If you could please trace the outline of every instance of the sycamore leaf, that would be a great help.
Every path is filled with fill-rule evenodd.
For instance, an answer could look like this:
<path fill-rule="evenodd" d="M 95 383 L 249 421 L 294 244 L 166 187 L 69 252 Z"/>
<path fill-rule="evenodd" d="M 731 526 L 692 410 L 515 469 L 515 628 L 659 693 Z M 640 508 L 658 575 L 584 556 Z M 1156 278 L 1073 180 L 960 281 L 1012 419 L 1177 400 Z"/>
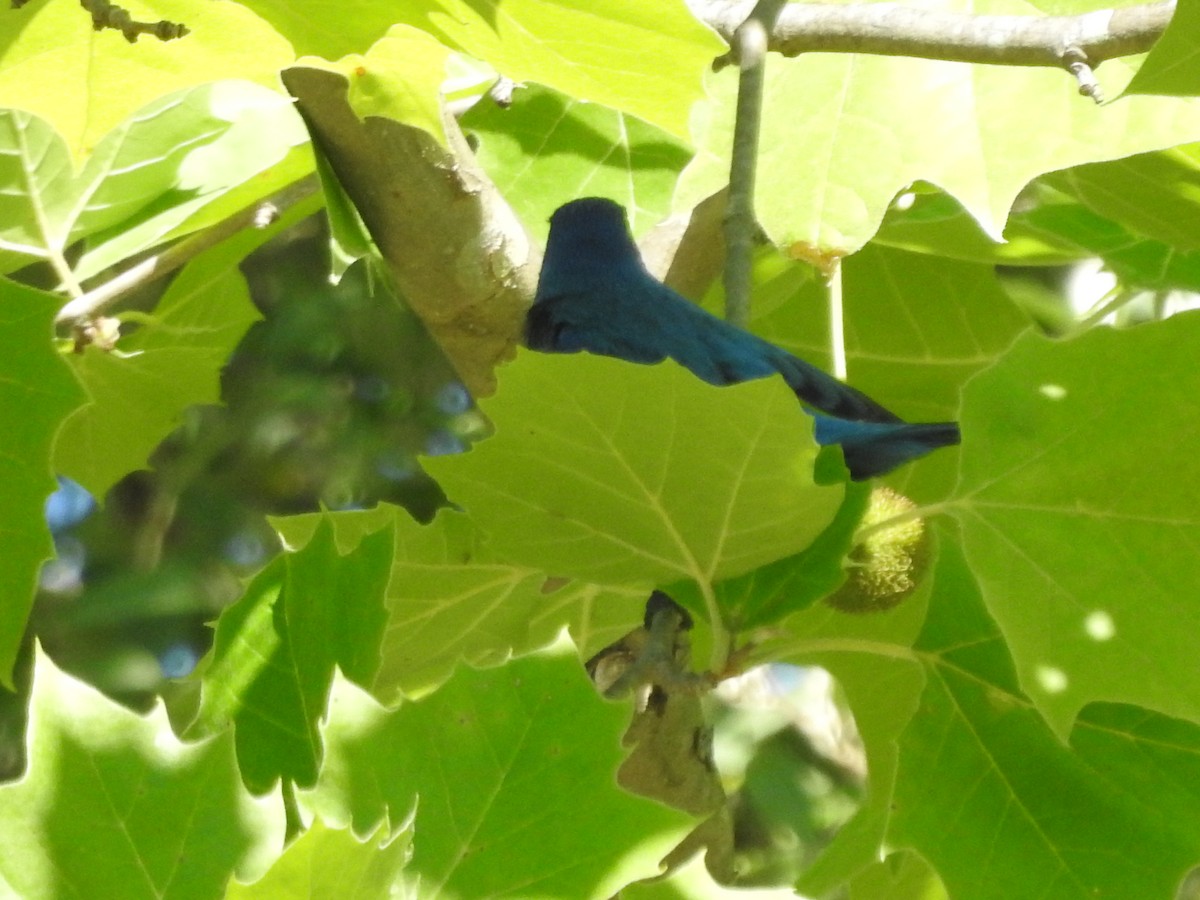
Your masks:
<path fill-rule="evenodd" d="M 642 366 L 588 354 L 556 355 L 525 353 L 500 373 L 501 390 L 482 405 L 497 433 L 461 456 L 428 459 L 426 465 L 448 493 L 489 535 L 489 549 L 505 560 L 596 583 L 647 587 L 687 579 L 704 586 L 806 548 L 837 514 L 844 491 L 841 485 L 820 486 L 813 481 L 812 423 L 782 380 L 773 378 L 722 388 L 709 386 L 675 363 Z"/>
<path fill-rule="evenodd" d="M 405 896 L 394 892 L 403 883 L 401 874 L 411 850 L 411 827 L 405 827 L 392 834 L 383 823 L 373 833 L 360 840 L 349 828 L 333 828 L 317 817 L 302 835 L 291 843 L 262 878 L 248 885 L 234 881 L 229 884 L 224 895 L 227 900 L 261 900 L 266 897 L 299 898 L 337 897 L 346 900 L 375 900 L 382 897 Z"/>
<path fill-rule="evenodd" d="M 488 99 L 477 104 L 460 120 L 464 130 L 480 138 L 476 157 L 531 232 L 544 240 L 551 212 L 571 198 L 600 194 L 620 202 L 628 211 L 632 230 L 639 235 L 666 217 L 678 175 L 691 153 L 679 139 L 626 113 L 595 103 L 586 103 L 532 83 L 515 90 L 510 104 L 502 107 Z"/>
<path fill-rule="evenodd" d="M 491 557 L 476 525 L 462 513 L 442 509 L 429 525 L 421 525 L 397 507 L 382 505 L 374 510 L 341 512 L 274 519 L 274 523 L 292 548 L 306 545 L 318 523 L 327 522 L 333 527 L 335 541 L 341 553 L 351 552 L 368 534 L 390 524 L 396 531 L 394 562 L 385 600 L 387 615 L 380 646 L 381 664 L 366 684 L 381 703 L 392 704 L 403 695 L 421 695 L 445 681 L 461 663 L 479 667 L 496 664 L 549 646 L 566 628 L 585 659 L 642 624 L 648 591 L 636 588 L 609 588 L 578 582 L 556 583 L 538 569 L 506 563 Z"/>
<path fill-rule="evenodd" d="M 216 77 L 246 79 L 277 91 L 278 69 L 292 61 L 293 53 L 285 40 L 241 3 L 212 3 L 207 0 L 173 0 L 155 6 L 164 17 L 190 26 L 186 39 L 166 42 L 145 38 L 131 44 L 116 30 L 95 31 L 89 16 L 72 3 L 31 3 L 5 16 L 6 35 L 0 58 L 0 106 L 23 109 L 49 122 L 65 141 L 70 157 L 77 163 L 87 157 L 108 132 L 139 109 L 171 92 L 209 83 Z"/>
<path fill-rule="evenodd" d="M 1084 163 L 1107 160 L 1200 139 L 1200 100 L 1131 96 L 1100 106 L 1078 95 L 1075 82 L 1056 70 L 978 65 L 901 57 L 812 53 L 795 60 L 768 56 L 755 204 L 757 217 L 775 242 L 807 257 L 839 256 L 859 250 L 875 232 L 895 195 L 919 179 L 936 185 L 957 198 L 993 237 L 999 238 L 1015 198 L 1028 182 L 1044 173 Z M 697 159 L 685 170 L 676 199 L 677 208 L 688 208 L 727 184 L 737 81 L 736 67 L 709 78 L 713 105 L 693 120 Z M 1130 74 L 1126 62 L 1112 59 L 1099 74 L 1108 94 L 1116 93 Z M 971 13 L 1014 13 L 1012 3 L 995 0 L 970 6 Z M 942 4 L 966 11 L 966 3 Z M 1030 134 L 1045 138 L 1031 144 Z"/>
<path fill-rule="evenodd" d="M 357 52 L 380 38 L 397 21 L 427 32 L 448 46 L 484 62 L 514 81 L 538 81 L 574 97 L 623 110 L 681 137 L 685 134 L 689 109 L 702 95 L 701 74 L 726 45 L 692 15 L 680 0 L 656 3 L 652 8 L 637 0 L 611 0 L 599 6 L 589 0 L 565 0 L 551 4 L 536 0 L 407 0 L 402 4 L 381 4 L 374 0 L 348 0 L 339 7 L 338 28 L 329 28 L 326 0 L 246 0 L 245 4 L 271 22 L 299 51 L 334 58 Z"/>
<path fill-rule="evenodd" d="M 1017 686 L 1012 661 L 996 623 L 989 618 L 961 554 L 944 540 L 928 619 L 914 648 L 923 660 L 928 682 L 919 707 L 901 739 L 889 845 L 914 848 L 937 869 L 951 897 L 1047 897 L 1081 900 L 1104 896 L 1171 900 L 1182 877 L 1200 855 L 1200 825 L 1191 811 L 1200 800 L 1196 779 L 1200 757 L 1200 726 L 1127 706 L 1096 704 L 1084 711 L 1071 734 L 1071 746 L 1064 745 Z"/>
<path fill-rule="evenodd" d="M 254 230 L 214 248 L 192 261 L 168 288 L 148 322 L 118 344 L 116 354 L 91 345 L 68 359 L 92 401 L 69 419 L 55 448 L 55 465 L 100 497 L 126 473 L 144 466 L 148 456 L 178 422 L 182 413 L 189 405 L 216 402 L 220 397 L 219 372 L 245 331 L 259 316 L 235 262 L 249 250 L 244 244 L 266 240 L 268 235 Z"/>
<path fill-rule="evenodd" d="M 1195 585 L 1200 583 L 1200 487 L 1200 373 L 1194 355 L 1200 336 L 1200 314 L 1190 313 L 1126 330 L 1094 329 L 1071 341 L 1056 342 L 1028 333 L 998 363 L 972 380 L 964 394 L 961 480 L 950 503 L 961 522 L 963 545 L 989 610 L 1008 641 L 1022 686 L 1059 735 L 1066 736 L 1077 712 L 1090 701 L 1105 700 L 1140 704 L 1174 715 L 1200 721 L 1200 683 L 1193 677 L 1195 652 L 1190 624 L 1198 619 Z"/>
<path fill-rule="evenodd" d="M 318 724 L 325 709 L 335 666 L 362 684 L 371 678 L 378 665 L 378 648 L 384 617 L 382 598 L 391 567 L 393 540 L 388 530 L 364 539 L 355 554 L 338 556 L 329 524 L 324 524 L 304 549 L 277 558 L 252 581 L 244 597 L 224 612 L 218 622 L 212 658 L 204 672 L 202 703 L 191 732 L 208 735 L 234 725 L 243 780 L 255 791 L 266 791 L 280 776 L 303 786 L 315 783 L 323 756 Z"/>
<path fill-rule="evenodd" d="M 80 388 L 52 341 L 52 322 L 60 302 L 52 296 L 0 278 L 0 344 L 6 349 L 0 356 L 0 420 L 6 424 L 0 431 L 0 483 L 4 484 L 0 533 L 0 674 L 0 683 L 11 687 L 12 670 L 32 603 L 41 564 L 54 553 L 43 510 L 46 499 L 56 488 L 50 465 L 51 446 L 63 420 L 85 399 Z"/>
<path fill-rule="evenodd" d="M 113 128 L 96 146 L 77 173 L 73 171 L 66 141 L 47 122 L 22 110 L 0 110 L 0 182 L 10 186 L 0 198 L 6 224 L 0 230 L 0 262 L 7 271 L 36 260 L 57 260 L 65 267 L 65 250 L 81 238 L 95 236 L 98 244 L 71 267 L 77 282 L 156 243 L 224 195 L 280 162 L 292 149 L 308 141 L 300 119 L 286 98 L 253 84 L 232 81 L 205 85 L 163 96 Z"/>
<path fill-rule="evenodd" d="M 1046 177 L 1045 182 L 1077 197 L 1099 214 L 1115 221 L 1122 228 L 1158 239 L 1172 247 L 1193 250 L 1200 248 L 1200 145 L 1193 144 L 1101 163 L 1079 166 Z M 1086 239 L 1087 233 L 1079 235 L 1080 228 L 1068 232 Z"/>
<path fill-rule="evenodd" d="M 21 897 L 53 897 L 71 893 L 141 898 L 216 896 L 235 872 L 252 877 L 264 868 L 283 841 L 284 815 L 278 795 L 254 798 L 240 785 L 230 732 L 201 743 L 179 743 L 160 704 L 144 718 L 110 701 L 94 689 L 61 672 L 39 650 L 29 711 L 29 768 L 20 781 L 0 786 L 0 830 L 6 836 L 0 850 L 0 881 Z"/>
<path fill-rule="evenodd" d="M 396 25 L 364 54 L 350 54 L 333 63 L 314 57 L 301 57 L 296 65 L 325 69 L 345 75 L 348 83 L 348 101 L 358 117 L 383 116 L 425 130 L 445 146 L 446 140 L 442 119 L 440 90 L 446 76 L 446 61 L 451 51 L 426 33 L 406 25 Z"/>
<path fill-rule="evenodd" d="M 462 667 L 438 692 L 389 713 L 349 685 L 339 681 L 323 733 L 328 757 L 316 790 L 301 797 L 303 803 L 335 821 L 348 814 L 357 833 L 367 833 L 381 820 L 399 822 L 413 814 L 413 856 L 403 874 L 420 882 L 421 896 L 607 898 L 632 881 L 659 873 L 659 861 L 695 823 L 691 817 L 619 789 L 615 773 L 624 755 L 620 739 L 628 720 L 628 709 L 600 698 L 571 650 L 560 650 L 480 671 Z"/>
<path fill-rule="evenodd" d="M 1200 92 L 1200 81 L 1197 70 L 1197 62 L 1200 58 L 1200 42 L 1196 39 L 1200 31 L 1200 4 L 1194 0 L 1178 0 L 1174 13 L 1166 29 L 1158 39 L 1128 87 L 1129 93 L 1177 95 L 1194 95 Z"/>

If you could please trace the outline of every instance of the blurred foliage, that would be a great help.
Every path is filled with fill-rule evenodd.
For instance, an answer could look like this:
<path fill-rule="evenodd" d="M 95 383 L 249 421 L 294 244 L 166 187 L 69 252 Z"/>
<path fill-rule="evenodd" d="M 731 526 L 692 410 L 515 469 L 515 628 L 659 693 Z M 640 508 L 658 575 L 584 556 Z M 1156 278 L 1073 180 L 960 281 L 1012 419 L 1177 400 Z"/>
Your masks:
<path fill-rule="evenodd" d="M 389 288 L 387 277 L 360 260 L 334 285 L 328 280 L 328 239 L 320 220 L 312 219 L 246 258 L 242 268 L 263 318 L 248 330 L 221 374 L 222 406 L 196 407 L 152 455 L 150 469 L 132 473 L 113 487 L 98 510 L 85 490 L 67 481 L 48 503 L 58 557 L 44 569 L 32 629 L 59 665 L 124 701 L 143 706 L 168 679 L 187 675 L 212 643 L 211 621 L 243 592 L 243 581 L 282 548 L 277 533 L 267 524 L 266 515 L 367 507 L 383 501 L 401 505 L 422 522 L 446 502 L 438 486 L 423 470 L 415 457 L 460 452 L 485 426 L 472 401 L 421 324 Z"/>

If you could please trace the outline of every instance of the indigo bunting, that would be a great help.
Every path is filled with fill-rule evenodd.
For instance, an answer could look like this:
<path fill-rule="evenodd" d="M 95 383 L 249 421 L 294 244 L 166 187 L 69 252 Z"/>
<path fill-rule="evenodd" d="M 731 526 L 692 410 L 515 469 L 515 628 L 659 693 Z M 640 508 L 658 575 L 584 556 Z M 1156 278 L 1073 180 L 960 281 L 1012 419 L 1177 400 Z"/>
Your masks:
<path fill-rule="evenodd" d="M 708 383 L 726 385 L 779 374 L 815 417 L 815 439 L 820 445 L 840 444 L 852 479 L 861 480 L 880 475 L 940 447 L 958 443 L 961 435 L 955 422 L 912 424 L 903 421 L 871 398 L 773 344 L 717 318 L 664 285 L 647 272 L 629 232 L 623 206 L 604 198 L 585 198 L 567 203 L 554 212 L 536 295 L 525 324 L 525 342 L 530 349 L 559 353 L 585 351 L 650 365 L 671 358 Z"/>

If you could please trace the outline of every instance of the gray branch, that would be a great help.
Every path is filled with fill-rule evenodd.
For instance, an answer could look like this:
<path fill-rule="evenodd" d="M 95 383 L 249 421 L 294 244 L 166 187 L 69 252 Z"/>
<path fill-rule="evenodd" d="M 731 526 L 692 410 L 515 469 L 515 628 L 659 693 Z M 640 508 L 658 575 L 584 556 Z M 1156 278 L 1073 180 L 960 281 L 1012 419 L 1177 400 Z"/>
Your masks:
<path fill-rule="evenodd" d="M 1095 11 L 1073 16 L 992 16 L 917 9 L 891 3 L 852 5 L 790 4 L 782 11 L 769 39 L 769 49 L 790 57 L 809 52 L 833 52 L 915 57 L 982 64 L 1067 67 L 1070 56 L 1095 66 L 1108 59 L 1147 52 L 1167 26 L 1176 6 L 1172 0 L 1139 6 Z M 733 45 L 736 29 L 746 20 L 754 0 L 690 0 L 694 13 Z M 725 56 L 717 64 L 732 62 Z"/>

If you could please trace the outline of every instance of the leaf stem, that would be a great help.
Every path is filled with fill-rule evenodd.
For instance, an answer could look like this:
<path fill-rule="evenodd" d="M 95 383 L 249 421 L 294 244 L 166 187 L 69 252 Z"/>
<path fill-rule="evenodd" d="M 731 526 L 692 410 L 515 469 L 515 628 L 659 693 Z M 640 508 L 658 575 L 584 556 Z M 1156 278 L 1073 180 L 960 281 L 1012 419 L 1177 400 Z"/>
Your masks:
<path fill-rule="evenodd" d="M 732 650 L 732 636 L 725 623 L 710 580 L 705 579 L 697 582 L 705 601 L 705 607 L 711 630 L 712 640 L 708 669 L 714 677 L 718 677 L 726 670 Z"/>
<path fill-rule="evenodd" d="M 830 339 L 832 374 L 840 380 L 845 381 L 847 377 L 847 364 L 845 346 L 844 321 L 844 304 L 842 274 L 842 268 L 839 260 L 835 258 L 826 278 L 830 324 Z"/>
<path fill-rule="evenodd" d="M 924 519 L 937 515 L 949 513 L 953 510 L 955 504 L 949 501 L 945 501 L 925 506 L 918 506 L 856 531 L 854 537 L 856 543 L 861 544 L 875 534 L 895 527 L 906 522 L 918 519 Z"/>

